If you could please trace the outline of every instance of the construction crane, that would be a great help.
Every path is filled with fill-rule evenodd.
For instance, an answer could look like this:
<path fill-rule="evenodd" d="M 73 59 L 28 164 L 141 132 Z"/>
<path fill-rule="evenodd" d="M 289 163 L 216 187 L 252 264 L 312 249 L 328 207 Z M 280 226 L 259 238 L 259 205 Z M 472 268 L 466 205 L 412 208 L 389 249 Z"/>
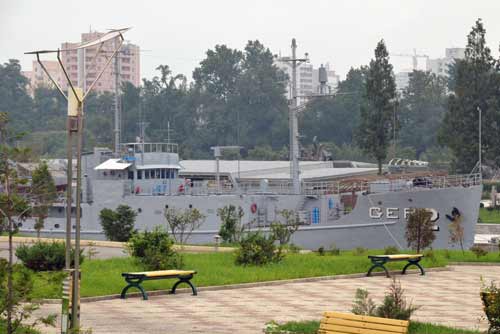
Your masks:
<path fill-rule="evenodd" d="M 391 53 L 392 56 L 404 57 L 408 57 L 412 58 L 413 68 L 413 70 L 417 70 L 418 68 L 418 58 L 424 58 L 429 59 L 429 56 L 424 54 L 420 55 L 421 54 L 417 54 L 416 49 L 413 49 L 413 54 L 401 54 Z"/>

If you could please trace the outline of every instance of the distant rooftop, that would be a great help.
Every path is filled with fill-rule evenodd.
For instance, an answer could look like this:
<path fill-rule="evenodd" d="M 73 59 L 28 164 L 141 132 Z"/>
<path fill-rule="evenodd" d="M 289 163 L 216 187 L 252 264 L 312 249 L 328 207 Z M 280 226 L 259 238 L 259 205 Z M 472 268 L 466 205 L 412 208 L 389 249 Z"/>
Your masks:
<path fill-rule="evenodd" d="M 328 180 L 360 175 L 377 173 L 377 168 L 371 168 L 371 166 L 355 167 L 345 167 L 345 161 L 342 168 L 334 168 L 334 162 L 330 161 L 300 161 L 301 179 L 309 181 L 322 180 Z M 264 161 L 240 160 L 240 178 L 243 180 L 256 180 L 260 179 L 281 180 L 285 180 L 290 179 L 290 161 Z M 180 176 L 188 177 L 193 176 L 211 176 L 216 174 L 216 160 L 183 160 L 179 162 L 181 166 Z M 219 165 L 220 174 L 235 178 L 238 177 L 238 160 L 220 160 Z M 350 166 L 357 166 L 355 162 Z"/>

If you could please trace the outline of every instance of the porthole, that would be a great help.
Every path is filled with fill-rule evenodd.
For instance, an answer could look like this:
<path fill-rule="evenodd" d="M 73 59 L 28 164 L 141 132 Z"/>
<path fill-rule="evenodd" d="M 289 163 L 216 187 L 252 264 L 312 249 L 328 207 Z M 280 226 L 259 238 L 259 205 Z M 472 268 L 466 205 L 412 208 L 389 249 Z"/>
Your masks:
<path fill-rule="evenodd" d="M 165 204 L 165 209 L 168 209 L 169 208 L 168 203 L 166 206 Z"/>
<path fill-rule="evenodd" d="M 189 208 L 192 208 L 193 207 L 192 204 L 189 204 Z"/>
<path fill-rule="evenodd" d="M 408 202 L 412 202 L 414 201 L 410 198 L 409 197 Z"/>
<path fill-rule="evenodd" d="M 382 205 L 382 201 L 378 201 L 378 205 Z"/>
<path fill-rule="evenodd" d="M 141 210 L 143 209 L 139 208 L 136 210 L 140 213 L 143 211 Z"/>
<path fill-rule="evenodd" d="M 58 224 L 54 224 L 54 228 L 58 229 L 59 227 L 60 229 L 60 225 Z"/>
<path fill-rule="evenodd" d="M 17 226 L 19 228 L 23 226 L 23 224 L 22 223 L 18 223 Z"/>

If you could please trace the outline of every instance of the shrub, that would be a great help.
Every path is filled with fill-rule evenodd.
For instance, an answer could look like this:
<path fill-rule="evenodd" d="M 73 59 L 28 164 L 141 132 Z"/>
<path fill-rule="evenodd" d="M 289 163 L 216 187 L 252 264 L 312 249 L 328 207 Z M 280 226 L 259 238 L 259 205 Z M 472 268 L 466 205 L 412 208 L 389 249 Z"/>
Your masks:
<path fill-rule="evenodd" d="M 329 252 L 328 250 L 329 254 L 336 256 L 339 256 L 341 251 L 335 244 L 332 244 L 330 247 Z"/>
<path fill-rule="evenodd" d="M 369 293 L 367 290 L 358 288 L 356 291 L 354 303 L 353 302 L 351 313 L 358 315 L 375 316 L 376 306 L 372 299 L 369 297 Z"/>
<path fill-rule="evenodd" d="M 385 294 L 384 299 L 381 305 L 377 306 L 369 296 L 368 290 L 360 289 L 356 290 L 355 300 L 352 309 L 352 313 L 359 315 L 377 316 L 378 317 L 405 320 L 409 320 L 411 316 L 419 307 L 412 306 L 411 302 L 408 304 L 404 295 L 404 291 L 401 286 L 399 281 L 393 278 L 388 292 Z"/>
<path fill-rule="evenodd" d="M 150 232 L 146 231 L 134 234 L 129 240 L 127 247 L 131 255 L 147 267 L 148 270 L 175 269 L 182 268 L 183 264 L 182 258 L 173 248 L 174 241 L 165 230 L 158 226 Z"/>
<path fill-rule="evenodd" d="M 483 304 L 483 309 L 490 326 L 488 333 L 496 334 L 500 333 L 500 286 L 493 281 L 491 281 L 489 285 L 486 285 L 482 277 L 481 278 L 481 293 L 480 293 Z"/>
<path fill-rule="evenodd" d="M 323 256 L 325 255 L 325 248 L 322 246 L 320 246 L 317 251 L 318 253 L 318 255 Z"/>
<path fill-rule="evenodd" d="M 376 316 L 386 318 L 405 320 L 409 320 L 411 316 L 419 307 L 412 306 L 411 301 L 408 305 L 406 299 L 404 296 L 404 291 L 401 286 L 400 282 L 393 278 L 389 287 L 389 291 L 385 296 L 382 304 L 378 306 L 376 312 Z"/>
<path fill-rule="evenodd" d="M 3 323 L 8 323 L 7 314 L 10 304 L 11 315 L 10 322 L 12 326 L 11 333 L 38 333 L 34 328 L 39 324 L 43 324 L 51 326 L 55 326 L 57 314 L 51 314 L 43 318 L 36 318 L 31 314 L 39 309 L 39 304 L 32 303 L 31 296 L 34 286 L 31 272 L 21 265 L 14 265 L 12 268 L 12 298 L 9 303 L 8 284 L 8 279 L 9 263 L 4 259 L 0 258 L 0 331 L 2 331 Z"/>
<path fill-rule="evenodd" d="M 362 247 L 356 247 L 353 251 L 353 255 L 357 256 L 361 256 L 366 254 L 368 250 L 366 248 Z"/>
<path fill-rule="evenodd" d="M 135 232 L 134 227 L 135 221 L 137 214 L 132 208 L 126 205 L 119 205 L 116 210 L 112 210 L 107 208 L 101 210 L 99 217 L 102 228 L 107 239 L 111 241 L 117 241 L 124 242 L 128 241 L 134 232 Z"/>
<path fill-rule="evenodd" d="M 223 241 L 227 243 L 239 242 L 240 239 L 244 231 L 244 227 L 241 223 L 242 218 L 244 214 L 243 209 L 240 207 L 236 208 L 233 204 L 225 207 L 217 209 L 217 214 L 220 218 L 222 223 L 220 227 L 219 234 Z"/>
<path fill-rule="evenodd" d="M 267 237 L 259 232 L 249 233 L 241 240 L 239 248 L 236 253 L 236 264 L 241 265 L 255 265 L 259 266 L 274 262 L 278 262 L 283 259 L 282 248 L 277 249 L 274 243 L 274 239 L 271 237 Z"/>
<path fill-rule="evenodd" d="M 388 246 L 384 248 L 384 255 L 392 255 L 397 254 L 399 253 L 399 249 L 397 247 L 393 246 Z"/>
<path fill-rule="evenodd" d="M 474 253 L 478 259 L 483 256 L 487 255 L 489 253 L 484 249 L 479 246 L 475 245 L 470 248 L 470 251 Z"/>
<path fill-rule="evenodd" d="M 53 271 L 62 270 L 65 266 L 65 243 L 61 242 L 52 242 L 38 241 L 32 244 L 22 244 L 16 248 L 16 257 L 28 268 L 35 271 Z M 83 254 L 84 249 L 80 249 L 80 262 L 82 264 L 85 258 Z M 71 251 L 71 264 L 74 265 L 74 248 Z"/>

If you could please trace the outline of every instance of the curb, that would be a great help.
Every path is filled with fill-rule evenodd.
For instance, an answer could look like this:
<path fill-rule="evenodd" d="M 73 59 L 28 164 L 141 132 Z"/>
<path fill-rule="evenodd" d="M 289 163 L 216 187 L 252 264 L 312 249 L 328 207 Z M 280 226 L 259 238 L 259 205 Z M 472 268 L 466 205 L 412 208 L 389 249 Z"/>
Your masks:
<path fill-rule="evenodd" d="M 198 292 L 209 291 L 218 291 L 242 289 L 260 287 L 275 286 L 289 284 L 314 282 L 330 280 L 361 278 L 367 277 L 365 273 L 357 273 L 355 274 L 350 274 L 302 278 L 281 280 L 257 282 L 203 287 L 197 287 Z M 116 299 L 120 299 L 120 294 L 115 294 L 111 295 L 108 295 L 92 297 L 81 297 L 81 303 L 86 303 L 110 300 Z M 170 290 L 156 290 L 147 292 L 148 296 L 157 296 L 168 295 L 170 294 Z M 61 299 L 41 299 L 33 301 L 42 304 L 61 304 Z M 445 267 L 436 267 L 426 269 L 426 272 L 434 272 L 451 271 L 454 269 L 447 266 Z M 176 293 L 190 293 L 192 288 L 183 288 L 177 289 Z M 142 294 L 138 292 L 127 293 L 127 298 L 132 297 L 142 297 Z M 390 275 L 402 276 L 400 270 L 389 271 Z M 407 274 L 419 274 L 420 270 L 407 270 Z M 377 272 L 372 274 L 372 276 L 385 276 L 385 272 Z"/>
<path fill-rule="evenodd" d="M 236 249 L 232 247 L 225 247 L 219 246 L 216 251 L 215 246 L 208 246 L 186 245 L 182 246 L 175 244 L 174 248 L 182 252 L 202 253 L 207 252 L 232 252 Z M 81 246 L 87 247 L 91 246 L 95 247 L 118 248 L 126 249 L 126 243 L 122 242 L 109 241 L 97 240 L 81 240 L 80 242 Z M 64 242 L 65 240 L 61 238 L 40 238 L 40 239 L 33 237 L 13 237 L 13 243 L 32 243 L 41 240 L 48 242 Z M 0 236 L 0 242 L 8 242 L 8 236 Z M 71 242 L 74 243 L 74 240 Z"/>
<path fill-rule="evenodd" d="M 500 262 L 449 262 L 448 265 L 451 266 L 500 266 Z"/>

